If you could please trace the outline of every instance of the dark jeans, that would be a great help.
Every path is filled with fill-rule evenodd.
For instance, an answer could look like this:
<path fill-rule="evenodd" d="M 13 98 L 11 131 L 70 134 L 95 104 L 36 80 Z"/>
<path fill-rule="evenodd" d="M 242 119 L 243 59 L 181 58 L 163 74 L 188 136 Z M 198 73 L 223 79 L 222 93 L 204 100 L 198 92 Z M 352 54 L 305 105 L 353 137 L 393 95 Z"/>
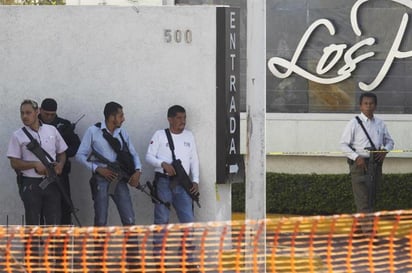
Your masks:
<path fill-rule="evenodd" d="M 62 197 L 61 200 L 61 224 L 64 225 L 73 225 L 71 215 L 72 209 L 69 203 Z M 68 173 L 63 173 L 60 177 L 60 182 L 62 186 L 62 187 L 69 198 L 70 200 L 71 198 L 70 185 Z"/>
<path fill-rule="evenodd" d="M 35 178 L 22 177 L 22 193 L 21 197 L 24 204 L 26 225 L 59 225 L 61 220 L 61 212 L 60 205 L 61 199 L 60 192 L 57 186 L 56 182 L 51 183 L 44 189 L 40 188 L 39 185 L 43 179 Z M 44 255 L 46 244 L 39 236 L 31 234 L 30 245 L 25 241 L 25 248 L 31 250 L 24 255 L 30 254 L 25 259 L 26 264 L 32 268 L 39 268 L 47 260 L 52 263 L 54 267 L 60 267 L 58 259 L 50 257 L 59 257 L 61 249 L 56 242 L 52 242 L 48 245 L 50 253 L 49 257 Z"/>
<path fill-rule="evenodd" d="M 26 225 L 38 225 L 42 224 L 49 225 L 59 225 L 61 222 L 61 212 L 60 208 L 61 204 L 61 199 L 60 192 L 55 182 L 48 185 L 45 189 L 41 189 L 39 185 L 43 179 L 35 178 L 22 177 L 22 199 L 24 204 Z"/>

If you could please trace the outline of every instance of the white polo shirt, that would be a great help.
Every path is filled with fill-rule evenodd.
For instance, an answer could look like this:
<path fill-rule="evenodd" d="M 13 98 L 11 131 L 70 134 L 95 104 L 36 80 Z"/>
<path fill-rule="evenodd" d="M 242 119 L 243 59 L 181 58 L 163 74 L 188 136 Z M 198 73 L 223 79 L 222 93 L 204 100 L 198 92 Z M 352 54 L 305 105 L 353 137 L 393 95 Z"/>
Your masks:
<path fill-rule="evenodd" d="M 24 126 L 27 130 L 40 144 L 43 149 L 55 160 L 56 158 L 56 154 L 59 154 L 65 151 L 68 147 L 60 134 L 57 129 L 53 126 L 45 124 L 42 124 L 37 132 L 33 130 L 28 126 Z M 28 150 L 26 146 L 30 141 L 29 137 L 25 134 L 21 128 L 13 133 L 9 142 L 7 153 L 7 157 L 21 159 L 27 161 L 40 161 L 32 152 Z M 25 176 L 38 178 L 43 176 L 36 173 L 34 169 L 22 170 L 22 173 Z"/>

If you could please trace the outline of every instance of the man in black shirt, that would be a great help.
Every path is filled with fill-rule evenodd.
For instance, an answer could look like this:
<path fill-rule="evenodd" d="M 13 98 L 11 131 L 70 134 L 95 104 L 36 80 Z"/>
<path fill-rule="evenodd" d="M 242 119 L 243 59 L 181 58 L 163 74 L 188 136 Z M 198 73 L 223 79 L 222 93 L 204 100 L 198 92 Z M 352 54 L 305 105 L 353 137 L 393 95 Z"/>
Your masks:
<path fill-rule="evenodd" d="M 71 163 L 68 158 L 75 156 L 80 144 L 80 139 L 78 135 L 74 132 L 74 124 L 67 120 L 57 116 L 57 102 L 51 98 L 47 98 L 42 101 L 40 111 L 39 117 L 42 122 L 56 127 L 59 132 L 68 146 L 68 149 L 65 151 L 67 160 L 65 164 L 61 175 L 61 179 L 62 185 L 66 192 L 70 198 L 70 190 L 69 175 L 71 168 Z M 61 222 L 62 225 L 72 225 L 71 212 L 70 206 L 67 202 L 62 199 L 61 208 L 61 213 L 62 217 Z"/>

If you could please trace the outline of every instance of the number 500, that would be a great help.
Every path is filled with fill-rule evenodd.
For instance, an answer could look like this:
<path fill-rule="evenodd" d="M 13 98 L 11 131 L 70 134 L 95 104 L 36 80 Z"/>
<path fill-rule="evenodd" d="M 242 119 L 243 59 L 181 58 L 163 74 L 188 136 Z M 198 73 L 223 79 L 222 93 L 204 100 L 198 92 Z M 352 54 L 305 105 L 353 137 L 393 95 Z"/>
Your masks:
<path fill-rule="evenodd" d="M 187 43 L 191 43 L 192 41 L 192 32 L 191 30 L 187 30 L 181 31 L 183 30 L 177 30 L 165 29 L 164 32 L 164 38 L 166 43 L 173 43 L 171 42 L 179 43 L 183 42 Z"/>

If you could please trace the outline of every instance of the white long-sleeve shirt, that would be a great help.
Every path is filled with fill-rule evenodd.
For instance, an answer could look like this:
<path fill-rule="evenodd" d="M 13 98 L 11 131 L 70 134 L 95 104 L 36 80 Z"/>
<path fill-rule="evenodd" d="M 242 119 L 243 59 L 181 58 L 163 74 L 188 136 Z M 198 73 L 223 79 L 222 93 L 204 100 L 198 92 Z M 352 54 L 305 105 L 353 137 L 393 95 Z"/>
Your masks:
<path fill-rule="evenodd" d="M 185 170 L 188 175 L 191 175 L 193 182 L 199 183 L 199 163 L 197 151 L 194 137 L 192 133 L 185 129 L 181 134 L 171 134 L 175 148 L 176 159 L 180 159 Z M 169 147 L 168 141 L 165 130 L 157 130 L 153 136 L 148 147 L 146 157 L 146 161 L 155 168 L 156 173 L 157 172 L 163 173 L 163 169 L 160 165 L 164 162 L 171 164 L 173 160 L 171 151 Z"/>
<path fill-rule="evenodd" d="M 369 152 L 364 149 L 372 146 L 361 126 L 357 120 L 355 116 L 354 118 L 349 121 L 345 128 L 340 141 L 341 150 L 345 153 L 348 158 L 355 160 L 359 156 L 367 158 L 369 157 Z M 382 120 L 374 116 L 372 119 L 367 118 L 362 112 L 359 116 L 364 126 L 372 140 L 374 144 L 377 149 L 384 149 L 388 151 L 392 150 L 394 146 L 394 142 L 388 131 L 387 127 Z"/>

